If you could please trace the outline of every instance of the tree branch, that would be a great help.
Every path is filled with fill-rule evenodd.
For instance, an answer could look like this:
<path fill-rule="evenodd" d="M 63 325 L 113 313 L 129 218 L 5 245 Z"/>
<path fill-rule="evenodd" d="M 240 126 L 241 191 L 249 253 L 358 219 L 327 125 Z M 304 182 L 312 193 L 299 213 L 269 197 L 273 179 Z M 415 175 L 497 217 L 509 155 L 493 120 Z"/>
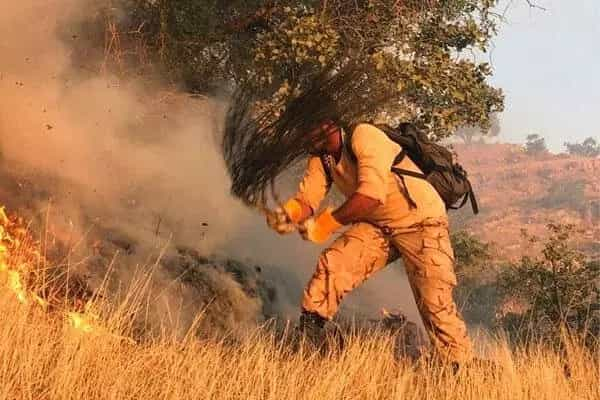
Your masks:
<path fill-rule="evenodd" d="M 532 8 L 538 9 L 543 11 L 547 11 L 547 9 L 546 8 L 541 6 L 530 0 L 525 0 L 531 9 Z"/>

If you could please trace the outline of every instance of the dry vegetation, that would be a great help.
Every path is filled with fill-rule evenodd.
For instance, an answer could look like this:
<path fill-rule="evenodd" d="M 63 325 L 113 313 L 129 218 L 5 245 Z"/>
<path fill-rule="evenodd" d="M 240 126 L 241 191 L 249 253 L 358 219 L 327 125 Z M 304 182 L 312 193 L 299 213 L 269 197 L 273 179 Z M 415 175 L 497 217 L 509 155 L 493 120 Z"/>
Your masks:
<path fill-rule="evenodd" d="M 165 337 L 149 343 L 136 345 L 107 334 L 83 333 L 33 309 L 26 308 L 4 293 L 0 299 L 2 325 L 0 329 L 0 398 L 65 399 L 215 398 L 224 399 L 332 399 L 353 398 L 376 399 L 382 398 L 447 399 L 598 399 L 598 359 L 576 345 L 570 346 L 564 357 L 538 346 L 512 352 L 500 343 L 493 352 L 504 369 L 499 372 L 474 368 L 462 370 L 455 376 L 446 368 L 427 365 L 413 369 L 394 360 L 390 351 L 391 343 L 387 337 L 353 337 L 343 355 L 324 357 L 291 352 L 275 344 L 268 335 L 257 335 L 237 345 L 217 341 L 201 342 L 194 340 L 178 342 Z"/>
<path fill-rule="evenodd" d="M 455 147 L 461 163 L 468 170 L 483 212 L 474 219 L 467 210 L 452 213 L 454 229 L 464 228 L 486 242 L 494 243 L 503 250 L 502 257 L 517 260 L 523 255 L 535 255 L 541 246 L 532 246 L 521 234 L 522 230 L 543 239 L 548 236 L 546 227 L 549 222 L 576 225 L 581 232 L 574 238 L 579 248 L 594 255 L 598 253 L 597 245 L 600 241 L 600 226 L 597 221 L 600 216 L 600 176 L 597 172 L 600 167 L 600 160 L 577 156 L 545 154 L 535 157 L 524 153 L 521 146 L 508 144 L 475 144 L 470 146 L 460 145 Z"/>
<path fill-rule="evenodd" d="M 29 247 L 31 242 L 8 239 L 14 228 L 3 230 L 2 277 L 15 276 L 18 270 L 21 285 L 14 285 L 15 279 L 5 279 L 0 289 L 0 388 L 0 398 L 57 399 L 138 399 L 142 398 L 297 399 L 395 398 L 434 399 L 597 399 L 600 376 L 597 353 L 567 340 L 561 353 L 540 344 L 512 350 L 500 341 L 492 347 L 488 355 L 497 360 L 502 369 L 470 367 L 453 374 L 448 367 L 436 363 L 417 365 L 394 359 L 392 338 L 383 333 L 357 333 L 350 335 L 345 352 L 327 356 L 317 355 L 304 350 L 294 351 L 274 338 L 271 330 L 262 328 L 241 341 L 223 340 L 198 340 L 191 334 L 184 338 L 176 338 L 168 334 L 136 342 L 129 338 L 133 334 L 130 315 L 153 305 L 143 302 L 144 281 L 131 289 L 123 304 L 112 306 L 110 310 L 97 303 L 86 307 L 75 320 L 61 307 L 46 308 L 41 301 L 28 301 L 36 293 L 46 293 L 28 285 L 26 265 L 34 266 L 37 252 Z M 100 310 L 101 318 L 91 318 L 90 309 Z"/>

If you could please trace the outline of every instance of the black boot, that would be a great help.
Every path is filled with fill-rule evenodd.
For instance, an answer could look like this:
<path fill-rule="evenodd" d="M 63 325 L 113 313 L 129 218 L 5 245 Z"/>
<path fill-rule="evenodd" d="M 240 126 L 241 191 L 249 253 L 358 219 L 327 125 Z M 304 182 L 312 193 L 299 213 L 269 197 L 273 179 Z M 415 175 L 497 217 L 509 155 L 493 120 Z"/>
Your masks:
<path fill-rule="evenodd" d="M 336 352 L 342 350 L 344 346 L 344 341 L 343 336 L 336 324 L 327 324 L 331 330 L 326 325 L 327 319 L 316 313 L 303 310 L 299 320 L 299 332 L 304 342 L 310 346 L 315 350 L 325 354 L 332 351 Z"/>
<path fill-rule="evenodd" d="M 303 310 L 300 316 L 298 329 L 301 336 L 313 347 L 320 350 L 323 346 L 326 340 L 326 334 L 325 327 L 326 319 L 316 313 L 310 312 Z"/>

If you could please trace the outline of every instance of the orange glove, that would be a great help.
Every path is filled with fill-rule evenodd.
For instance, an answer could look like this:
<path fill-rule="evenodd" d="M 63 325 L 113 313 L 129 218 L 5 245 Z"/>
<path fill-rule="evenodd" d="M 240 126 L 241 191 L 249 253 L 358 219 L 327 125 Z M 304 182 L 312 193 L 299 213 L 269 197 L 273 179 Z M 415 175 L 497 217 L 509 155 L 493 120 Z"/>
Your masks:
<path fill-rule="evenodd" d="M 302 217 L 302 205 L 297 199 L 289 199 L 283 207 L 279 207 L 272 212 L 267 213 L 267 225 L 280 234 L 287 234 L 297 230 L 297 225 Z"/>
<path fill-rule="evenodd" d="M 326 242 L 336 230 L 340 229 L 343 225 L 338 222 L 332 215 L 333 210 L 332 208 L 328 208 L 318 216 L 310 219 L 305 222 L 300 229 L 300 233 L 304 239 L 319 244 Z"/>
<path fill-rule="evenodd" d="M 292 198 L 287 201 L 283 206 L 283 208 L 291 223 L 298 224 L 302 218 L 303 214 L 303 208 L 302 204 L 298 199 Z"/>

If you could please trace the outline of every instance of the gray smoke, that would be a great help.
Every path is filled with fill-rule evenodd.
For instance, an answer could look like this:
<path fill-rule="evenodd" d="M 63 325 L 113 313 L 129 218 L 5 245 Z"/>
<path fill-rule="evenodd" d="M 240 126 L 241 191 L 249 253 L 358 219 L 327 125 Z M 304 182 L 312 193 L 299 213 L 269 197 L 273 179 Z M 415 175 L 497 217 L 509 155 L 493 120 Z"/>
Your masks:
<path fill-rule="evenodd" d="M 304 284 L 312 274 L 319 248 L 303 242 L 296 236 L 281 238 L 266 229 L 263 217 L 246 208 L 229 194 L 230 185 L 220 151 L 220 133 L 225 105 L 213 99 L 194 99 L 164 83 L 125 79 L 74 65 L 71 59 L 71 42 L 57 39 L 56 31 L 69 32 L 71 18 L 91 11 L 87 2 L 79 0 L 20 1 L 0 3 L 0 165 L 6 187 L 0 187 L 1 202 L 13 207 L 32 211 L 31 217 L 43 220 L 49 207 L 48 227 L 56 241 L 77 247 L 82 237 L 109 236 L 119 252 L 114 274 L 126 280 L 135 270 L 150 264 L 163 249 L 172 254 L 175 248 L 193 248 L 201 255 L 239 260 L 245 264 L 262 266 L 263 279 L 270 281 L 278 289 L 273 312 L 290 317 L 295 316 Z M 372 313 L 380 306 L 404 308 L 412 319 L 416 314 L 412 297 L 397 265 L 350 297 L 347 308 L 353 312 Z M 260 310 L 260 301 L 245 299 L 241 285 L 226 278 L 227 268 L 218 266 L 207 273 L 205 285 L 219 285 L 236 300 L 219 302 L 220 312 L 235 308 L 235 313 L 223 317 L 237 323 L 240 319 L 250 321 Z M 170 315 L 174 308 L 185 314 L 199 307 L 185 307 L 184 302 L 206 305 L 215 299 L 199 299 L 203 292 L 169 280 L 174 276 L 167 270 L 156 275 L 164 280 L 162 316 Z M 91 240 L 85 240 L 80 257 L 88 257 L 96 251 Z M 184 325 L 193 317 L 185 315 L 178 322 Z M 85 273 L 95 273 L 88 267 Z"/>

